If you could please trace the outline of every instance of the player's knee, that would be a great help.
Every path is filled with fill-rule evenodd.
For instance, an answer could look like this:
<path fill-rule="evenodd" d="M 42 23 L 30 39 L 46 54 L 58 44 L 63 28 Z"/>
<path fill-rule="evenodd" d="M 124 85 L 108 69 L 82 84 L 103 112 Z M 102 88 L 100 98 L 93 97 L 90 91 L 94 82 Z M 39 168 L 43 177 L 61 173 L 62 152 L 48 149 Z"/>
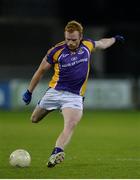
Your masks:
<path fill-rule="evenodd" d="M 77 119 L 73 118 L 75 119 L 71 119 L 68 124 L 68 126 L 71 130 L 72 129 L 77 125 L 80 120 L 81 119 Z"/>

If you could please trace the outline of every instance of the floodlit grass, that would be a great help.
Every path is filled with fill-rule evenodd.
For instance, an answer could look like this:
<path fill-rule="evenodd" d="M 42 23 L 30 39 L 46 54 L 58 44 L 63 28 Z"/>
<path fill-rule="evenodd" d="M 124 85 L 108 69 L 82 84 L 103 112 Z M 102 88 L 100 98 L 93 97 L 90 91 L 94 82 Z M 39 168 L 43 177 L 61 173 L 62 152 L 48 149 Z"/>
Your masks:
<path fill-rule="evenodd" d="M 58 112 L 53 112 L 38 124 L 32 124 L 29 119 L 30 119 L 31 112 L 19 111 L 12 112 L 4 111 L 0 111 L 0 179 L 14 178 L 15 179 L 31 179 L 53 179 L 57 178 L 62 179 L 62 178 L 79 179 L 99 179 L 125 179 L 140 179 L 140 111 L 89 111 L 85 110 L 83 118 L 77 127 L 70 143 L 65 149 L 66 157 L 63 163 L 49 170 L 45 165 L 54 145 L 57 137 L 63 127 L 63 120 L 61 114 Z M 31 166 L 28 168 L 14 168 L 9 165 L 8 159 L 11 152 L 20 148 L 26 149 L 31 155 L 32 159 Z"/>

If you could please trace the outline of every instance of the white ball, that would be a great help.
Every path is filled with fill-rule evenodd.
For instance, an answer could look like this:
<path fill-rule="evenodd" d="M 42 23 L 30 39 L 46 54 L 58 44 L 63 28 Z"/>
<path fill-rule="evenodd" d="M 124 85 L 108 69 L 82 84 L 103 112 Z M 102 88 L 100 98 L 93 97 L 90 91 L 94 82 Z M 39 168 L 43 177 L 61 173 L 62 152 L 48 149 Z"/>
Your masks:
<path fill-rule="evenodd" d="M 30 155 L 26 150 L 22 149 L 18 149 L 14 151 L 10 154 L 9 161 L 10 165 L 14 167 L 26 167 L 30 166 L 31 160 L 31 156 Z"/>

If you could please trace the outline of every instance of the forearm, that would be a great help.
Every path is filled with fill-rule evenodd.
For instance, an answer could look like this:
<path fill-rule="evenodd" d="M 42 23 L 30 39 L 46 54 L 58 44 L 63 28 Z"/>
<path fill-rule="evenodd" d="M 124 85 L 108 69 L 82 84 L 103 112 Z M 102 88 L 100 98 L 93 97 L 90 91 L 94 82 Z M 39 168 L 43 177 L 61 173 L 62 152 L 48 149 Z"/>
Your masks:
<path fill-rule="evenodd" d="M 30 92 L 34 92 L 33 91 L 39 82 L 43 75 L 44 74 L 41 74 L 37 71 L 32 78 L 28 87 L 28 89 Z"/>
<path fill-rule="evenodd" d="M 108 48 L 114 44 L 115 42 L 116 41 L 114 37 L 110 38 L 104 38 L 100 40 L 95 42 L 96 48 L 100 49 L 104 49 Z"/>
<path fill-rule="evenodd" d="M 48 63 L 45 58 L 44 58 L 41 63 L 39 67 L 33 76 L 28 87 L 26 91 L 23 95 L 23 100 L 27 106 L 29 104 L 32 98 L 32 94 L 35 88 L 44 74 L 45 74 L 46 70 L 48 70 L 51 66 L 52 65 Z"/>
<path fill-rule="evenodd" d="M 115 43 L 115 38 L 113 37 L 111 38 L 106 38 L 102 39 L 103 43 L 103 48 L 105 49 L 111 46 Z"/>
<path fill-rule="evenodd" d="M 49 70 L 51 66 L 52 65 L 48 63 L 45 58 L 44 58 L 41 63 L 38 69 L 35 73 L 31 80 L 31 81 L 28 87 L 28 90 L 32 93 L 35 88 L 39 82 L 41 78 L 42 78 L 46 71 L 47 70 Z"/>

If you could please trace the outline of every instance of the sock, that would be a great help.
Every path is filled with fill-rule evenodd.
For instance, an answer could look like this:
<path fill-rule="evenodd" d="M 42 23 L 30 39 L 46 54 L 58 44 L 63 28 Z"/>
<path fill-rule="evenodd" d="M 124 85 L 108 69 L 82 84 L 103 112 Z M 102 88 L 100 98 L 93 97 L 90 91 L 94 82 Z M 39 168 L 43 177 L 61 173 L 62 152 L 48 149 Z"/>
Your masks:
<path fill-rule="evenodd" d="M 51 155 L 54 154 L 56 154 L 60 152 L 64 152 L 62 151 L 64 150 L 58 147 L 55 147 L 53 150 Z"/>

